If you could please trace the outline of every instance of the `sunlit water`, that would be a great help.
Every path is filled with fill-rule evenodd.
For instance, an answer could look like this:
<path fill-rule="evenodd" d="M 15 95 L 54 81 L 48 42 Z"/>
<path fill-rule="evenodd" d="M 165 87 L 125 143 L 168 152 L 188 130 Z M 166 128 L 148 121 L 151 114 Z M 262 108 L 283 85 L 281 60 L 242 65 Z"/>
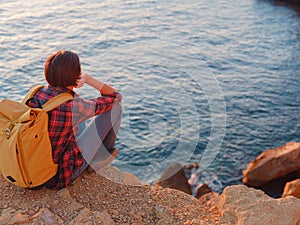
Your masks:
<path fill-rule="evenodd" d="M 124 95 L 123 107 L 124 111 L 123 121 L 117 145 L 120 149 L 120 153 L 114 165 L 137 175 L 141 181 L 154 182 L 172 162 L 189 163 L 198 162 L 202 168 L 195 172 L 198 176 L 197 185 L 205 181 L 214 191 L 221 191 L 226 185 L 241 183 L 243 168 L 260 153 L 266 149 L 278 146 L 290 141 L 299 141 L 300 129 L 299 123 L 300 115 L 299 82 L 300 60 L 300 19 L 295 12 L 285 7 L 277 6 L 268 1 L 251 0 L 189 1 L 78 1 L 23 1 L 18 0 L 1 3 L 0 56 L 0 99 L 5 98 L 20 100 L 33 84 L 45 84 L 43 76 L 43 68 L 46 57 L 58 49 L 69 49 L 78 53 L 81 59 L 83 72 L 93 75 L 116 86 Z M 87 99 L 98 94 L 90 88 L 78 89 L 78 93 Z"/>

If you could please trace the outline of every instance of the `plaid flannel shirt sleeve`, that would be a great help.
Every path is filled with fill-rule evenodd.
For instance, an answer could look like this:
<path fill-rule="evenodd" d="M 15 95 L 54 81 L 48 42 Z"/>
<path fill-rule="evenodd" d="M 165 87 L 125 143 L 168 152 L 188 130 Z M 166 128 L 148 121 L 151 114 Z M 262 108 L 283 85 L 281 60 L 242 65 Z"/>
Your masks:
<path fill-rule="evenodd" d="M 77 125 L 78 124 L 88 119 L 89 118 L 94 116 L 105 112 L 111 109 L 112 108 L 114 103 L 121 102 L 122 100 L 122 96 L 119 92 L 115 92 L 109 95 L 103 95 L 100 97 L 87 100 L 83 100 L 85 99 L 79 97 L 75 98 L 74 97 L 73 106 L 73 116 L 76 117 L 72 119 L 76 121 Z"/>

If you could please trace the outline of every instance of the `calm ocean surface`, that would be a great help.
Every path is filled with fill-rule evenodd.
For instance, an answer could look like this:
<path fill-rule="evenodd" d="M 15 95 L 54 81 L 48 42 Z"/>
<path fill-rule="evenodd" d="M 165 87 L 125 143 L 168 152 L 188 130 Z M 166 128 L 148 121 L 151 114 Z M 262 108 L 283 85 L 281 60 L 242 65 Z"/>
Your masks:
<path fill-rule="evenodd" d="M 240 183 L 243 169 L 259 154 L 266 149 L 278 146 L 290 141 L 299 141 L 300 131 L 300 79 L 300 16 L 291 9 L 274 4 L 270 1 L 252 0 L 222 0 L 152 1 L 148 0 L 122 1 L 79 0 L 67 1 L 46 1 L 42 0 L 24 1 L 17 0 L 1 3 L 0 14 L 0 74 L 0 99 L 9 98 L 20 100 L 33 84 L 45 84 L 43 77 L 43 68 L 46 57 L 58 49 L 68 49 L 77 52 L 81 59 L 83 73 L 88 73 L 117 87 L 124 95 L 123 107 L 124 115 L 117 145 L 120 149 L 120 153 L 114 165 L 121 169 L 134 173 L 143 181 L 153 183 L 172 162 L 179 162 L 183 164 L 198 162 L 201 166 L 199 170 L 193 171 L 197 176 L 196 185 L 205 182 L 215 191 L 220 191 L 227 185 Z M 78 90 L 79 94 L 86 98 L 98 95 L 93 89 L 86 87 Z"/>

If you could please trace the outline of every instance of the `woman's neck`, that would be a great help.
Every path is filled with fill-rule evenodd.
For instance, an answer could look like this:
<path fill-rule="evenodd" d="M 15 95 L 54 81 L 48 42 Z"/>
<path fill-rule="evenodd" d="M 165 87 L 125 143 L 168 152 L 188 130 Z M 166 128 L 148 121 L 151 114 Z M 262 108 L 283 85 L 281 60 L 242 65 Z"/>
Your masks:
<path fill-rule="evenodd" d="M 72 91 L 73 91 L 74 86 L 68 86 L 65 88 L 67 88 Z"/>

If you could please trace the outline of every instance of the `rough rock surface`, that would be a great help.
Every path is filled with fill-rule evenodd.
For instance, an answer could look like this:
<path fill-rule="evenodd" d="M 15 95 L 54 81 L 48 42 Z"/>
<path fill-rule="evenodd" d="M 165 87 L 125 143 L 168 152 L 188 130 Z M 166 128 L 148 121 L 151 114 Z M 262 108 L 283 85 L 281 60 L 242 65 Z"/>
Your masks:
<path fill-rule="evenodd" d="M 182 191 L 188 194 L 192 194 L 191 186 L 189 184 L 187 179 L 182 165 L 178 163 L 174 163 L 166 170 L 165 170 L 159 179 L 154 186 L 160 186 L 162 187 L 174 189 Z"/>
<path fill-rule="evenodd" d="M 19 224 L 76 225 L 82 224 L 123 225 L 199 225 L 265 225 L 284 225 L 300 225 L 300 199 L 289 197 L 275 200 L 269 197 L 262 192 L 242 185 L 227 187 L 222 195 L 211 192 L 202 196 L 198 199 L 181 191 L 162 187 L 155 187 L 145 184 L 140 184 L 134 175 L 122 172 L 113 167 L 109 166 L 96 173 L 85 173 L 70 186 L 58 191 L 44 189 L 38 190 L 29 190 L 11 185 L 0 176 L 0 225 Z M 105 178 L 104 175 L 110 178 Z"/>
<path fill-rule="evenodd" d="M 0 176 L 0 225 L 17 224 L 68 224 L 72 225 L 83 224 L 102 224 L 107 225 L 118 224 L 123 225 L 130 224 L 134 225 L 167 224 L 177 225 L 188 224 L 193 224 L 197 221 L 201 224 L 219 224 L 220 212 L 217 207 L 212 207 L 204 202 L 201 202 L 192 196 L 177 190 L 159 187 L 156 188 L 149 185 L 140 184 L 137 178 L 130 174 L 121 172 L 113 167 L 109 166 L 103 169 L 102 175 L 94 173 L 85 173 L 67 188 L 57 191 L 44 189 L 38 190 L 29 190 L 11 185 Z M 115 182 L 102 176 L 105 171 L 105 176 L 110 176 Z M 124 185 L 129 183 L 134 185 Z"/>
<path fill-rule="evenodd" d="M 300 179 L 296 179 L 296 180 L 286 183 L 282 197 L 293 196 L 299 198 L 300 198 Z"/>
<path fill-rule="evenodd" d="M 222 197 L 222 213 L 221 222 L 225 224 L 240 225 L 300 225 L 300 200 L 294 197 L 290 197 L 278 199 L 274 199 L 265 194 L 261 190 L 257 190 L 253 188 L 249 188 L 243 185 L 228 186 L 223 192 Z"/>
<path fill-rule="evenodd" d="M 244 175 L 243 182 L 249 186 L 258 187 L 272 180 L 277 178 L 282 177 L 294 171 L 300 170 L 300 142 L 291 142 L 277 148 L 267 150 L 260 154 L 255 160 L 250 163 L 245 171 L 243 171 Z"/>

